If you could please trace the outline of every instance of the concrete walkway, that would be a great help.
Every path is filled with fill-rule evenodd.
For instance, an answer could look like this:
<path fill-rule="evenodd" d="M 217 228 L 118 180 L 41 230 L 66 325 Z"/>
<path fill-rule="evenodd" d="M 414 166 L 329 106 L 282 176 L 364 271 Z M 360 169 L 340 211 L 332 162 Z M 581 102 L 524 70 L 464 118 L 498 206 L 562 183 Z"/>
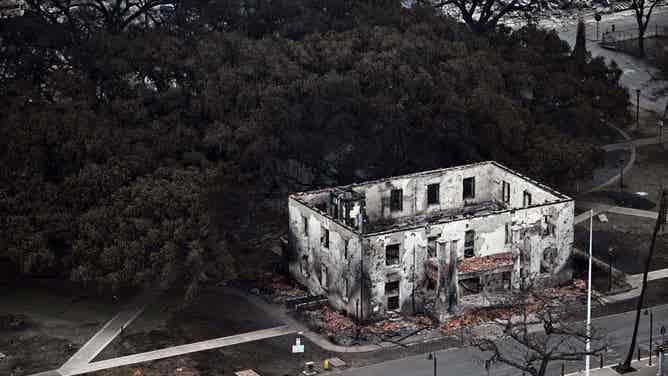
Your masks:
<path fill-rule="evenodd" d="M 619 143 L 610 144 L 602 146 L 602 150 L 609 151 L 627 149 L 633 146 L 637 147 L 640 146 L 644 146 L 658 144 L 665 142 L 666 138 L 665 136 L 654 136 L 656 137 L 643 138 L 631 140 Z"/>
<path fill-rule="evenodd" d="M 66 374 L 66 370 L 80 367 L 89 363 L 110 343 L 121 333 L 122 329 L 126 327 L 143 311 L 145 307 L 155 299 L 157 292 L 153 291 L 148 291 L 138 296 L 121 311 L 109 321 L 74 354 L 59 370 L 62 375 Z"/>
<path fill-rule="evenodd" d="M 608 63 L 613 60 L 617 63 L 622 72 L 620 79 L 620 84 L 628 89 L 631 101 L 630 105 L 635 105 L 636 94 L 634 89 L 641 89 L 640 102 L 640 107 L 661 114 L 666 107 L 667 98 L 657 93 L 668 86 L 668 81 L 657 79 L 660 75 L 657 69 L 645 61 L 617 51 L 608 50 L 595 43 L 588 43 L 587 48 L 593 57 L 603 57 Z M 634 11 L 625 11 L 614 14 L 604 16 L 599 25 L 601 32 L 608 30 L 613 24 L 619 30 L 636 28 Z M 570 20 L 546 20 L 541 22 L 542 26 L 556 30 L 561 38 L 569 43 L 571 48 L 575 45 L 577 17 Z M 655 9 L 650 20 L 649 29 L 653 30 L 656 25 L 666 25 L 668 18 L 668 8 L 663 7 Z M 593 15 L 584 16 L 588 37 L 595 37 L 596 22 Z"/>
<path fill-rule="evenodd" d="M 282 321 L 293 328 L 297 328 L 299 332 L 310 341 L 322 348 L 331 352 L 346 353 L 354 353 L 375 351 L 386 348 L 397 347 L 397 344 L 389 342 L 382 342 L 375 344 L 352 346 L 342 346 L 334 344 L 321 335 L 310 330 L 305 326 L 290 316 L 285 308 L 268 303 L 256 296 L 245 294 L 244 292 L 231 288 L 225 288 L 225 293 L 236 296 L 247 301 L 276 318 Z"/>
<path fill-rule="evenodd" d="M 648 366 L 649 358 L 643 358 L 639 361 L 635 360 L 631 362 L 631 366 L 637 371 L 624 374 L 626 376 L 656 376 L 657 372 L 657 359 L 655 355 L 653 359 L 653 366 Z M 590 368 L 590 376 L 618 376 L 621 375 L 611 368 L 618 364 L 611 364 L 601 368 Z M 565 376 L 583 376 L 586 374 L 584 370 L 574 373 L 568 374 Z M 596 357 L 592 357 L 592 364 L 596 364 Z"/>
<path fill-rule="evenodd" d="M 162 349 L 120 357 L 86 364 L 70 369 L 60 369 L 60 373 L 64 376 L 68 376 L 77 375 L 112 368 L 177 356 L 196 352 L 209 350 L 253 341 L 291 334 L 295 332 L 294 328 L 287 326 L 281 326 L 268 329 L 261 330 L 225 337 Z"/>
<path fill-rule="evenodd" d="M 593 215 L 595 216 L 599 214 L 608 212 L 609 213 L 633 216 L 651 219 L 656 219 L 658 216 L 658 212 L 617 206 L 585 202 L 580 202 L 577 204 L 593 209 Z M 574 218 L 574 224 L 576 225 L 588 220 L 591 212 L 588 210 L 580 214 Z"/>
<path fill-rule="evenodd" d="M 630 157 L 628 158 L 626 166 L 624 166 L 622 173 L 627 175 L 631 169 L 634 165 L 637 157 L 637 151 L 635 145 L 631 144 L 628 147 L 631 153 Z M 616 173 L 615 175 L 611 177 L 603 183 L 596 186 L 581 193 L 581 194 L 585 194 L 600 190 L 604 188 L 617 182 L 620 178 L 620 174 Z M 608 125 L 619 133 L 625 140 L 630 141 L 632 140 L 631 136 L 623 130 L 618 127 L 608 123 Z"/>
<path fill-rule="evenodd" d="M 605 303 L 610 303 L 622 301 L 629 299 L 635 298 L 639 296 L 642 285 L 643 273 L 628 275 L 626 279 L 627 281 L 633 288 L 632 290 L 622 293 L 614 295 L 608 296 L 601 296 L 602 301 Z M 648 272 L 648 282 L 659 279 L 668 278 L 668 268 L 666 269 L 657 270 Z"/>

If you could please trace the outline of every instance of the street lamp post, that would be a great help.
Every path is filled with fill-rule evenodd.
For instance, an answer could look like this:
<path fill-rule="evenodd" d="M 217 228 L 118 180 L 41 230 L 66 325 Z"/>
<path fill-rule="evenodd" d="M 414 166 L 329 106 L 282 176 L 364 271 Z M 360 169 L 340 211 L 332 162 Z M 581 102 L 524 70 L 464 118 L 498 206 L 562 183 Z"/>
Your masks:
<path fill-rule="evenodd" d="M 596 40 L 599 40 L 599 23 L 601 19 L 601 15 L 597 13 L 595 16 L 596 24 Z"/>
<path fill-rule="evenodd" d="M 611 291 L 612 287 L 612 261 L 614 253 L 614 249 L 613 247 L 609 247 L 608 252 L 609 260 L 609 266 L 608 291 Z"/>
<path fill-rule="evenodd" d="M 412 289 L 411 293 L 412 307 L 413 314 L 416 314 L 415 292 L 416 276 L 416 270 L 415 272 L 416 265 L 416 261 L 415 238 L 416 234 L 415 233 L 411 233 L 412 238 L 413 242 L 413 252 L 412 256 L 413 260 L 412 281 Z"/>
<path fill-rule="evenodd" d="M 433 360 L 433 376 L 437 376 L 437 358 L 436 353 L 432 352 L 431 351 L 428 355 L 427 359 L 429 360 Z"/>
<path fill-rule="evenodd" d="M 664 123 L 663 119 L 659 119 L 657 125 L 658 125 L 659 143 L 663 148 L 662 139 L 662 132 L 664 124 Z"/>
<path fill-rule="evenodd" d="M 646 309 L 644 313 L 646 315 L 650 314 L 649 315 L 650 323 L 649 342 L 650 340 L 649 347 L 649 354 L 650 352 L 649 361 L 649 366 L 652 366 L 652 355 L 653 329 L 653 312 L 650 310 Z"/>
<path fill-rule="evenodd" d="M 622 158 L 619 159 L 620 169 L 620 185 L 619 183 L 620 192 L 623 191 L 623 175 L 624 163 L 624 159 Z"/>
<path fill-rule="evenodd" d="M 639 129 L 639 105 L 640 89 L 636 89 L 637 98 L 636 115 L 636 123 L 637 128 L 635 129 Z"/>

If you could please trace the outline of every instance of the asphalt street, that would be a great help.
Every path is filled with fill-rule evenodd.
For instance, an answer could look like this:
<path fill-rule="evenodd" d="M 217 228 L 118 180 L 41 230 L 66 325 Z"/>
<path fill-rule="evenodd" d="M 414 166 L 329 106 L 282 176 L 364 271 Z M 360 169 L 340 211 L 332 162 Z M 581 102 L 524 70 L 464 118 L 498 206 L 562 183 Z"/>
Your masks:
<path fill-rule="evenodd" d="M 635 311 L 603 317 L 592 320 L 594 329 L 607 333 L 605 341 L 610 349 L 604 356 L 604 364 L 617 364 L 625 356 L 633 330 Z M 427 359 L 426 354 L 394 360 L 365 367 L 347 370 L 336 374 L 345 375 L 372 376 L 433 376 L 433 361 Z M 437 375 L 446 376 L 488 375 L 483 365 L 484 354 L 472 348 L 451 348 L 437 353 Z M 652 307 L 654 319 L 653 334 L 656 342 L 661 337 L 659 333 L 661 325 L 668 326 L 668 305 Z M 647 346 L 649 342 L 649 316 L 641 316 L 638 338 L 643 358 L 648 356 Z M 489 376 L 500 376 L 521 375 L 520 371 L 502 364 L 495 364 L 489 370 Z M 584 361 L 565 363 L 566 373 L 579 371 L 584 368 Z M 561 369 L 561 362 L 553 362 L 549 368 L 548 375 L 560 375 Z M 503 341 L 503 347 L 509 351 L 515 346 L 509 341 Z M 592 367 L 597 367 L 600 362 L 599 358 L 592 358 Z M 634 351 L 634 358 L 638 355 Z"/>
<path fill-rule="evenodd" d="M 640 60 L 628 55 L 602 48 L 596 43 L 596 22 L 593 15 L 586 15 L 585 20 L 588 41 L 587 48 L 594 57 L 601 56 L 605 58 L 607 62 L 614 60 L 619 66 L 623 73 L 619 82 L 628 89 L 632 104 L 636 101 L 635 89 L 640 89 L 640 107 L 663 114 L 668 98 L 658 92 L 668 86 L 668 82 L 658 79 L 659 73 L 657 69 Z M 602 33 L 611 29 L 614 24 L 616 31 L 632 30 L 637 28 L 634 12 L 630 10 L 613 14 L 603 15 L 599 25 L 599 40 Z M 548 20 L 541 22 L 542 26 L 555 29 L 563 40 L 567 41 L 572 48 L 575 43 L 577 18 L 572 18 L 565 20 Z M 668 7 L 664 6 L 654 9 L 646 32 L 653 35 L 656 29 L 661 30 L 668 26 Z"/>

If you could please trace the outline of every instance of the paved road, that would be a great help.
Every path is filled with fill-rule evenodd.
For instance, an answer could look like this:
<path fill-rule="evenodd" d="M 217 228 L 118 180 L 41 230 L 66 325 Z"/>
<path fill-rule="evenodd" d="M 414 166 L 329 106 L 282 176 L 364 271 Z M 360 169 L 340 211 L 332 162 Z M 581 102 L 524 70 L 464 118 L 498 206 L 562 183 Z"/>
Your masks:
<path fill-rule="evenodd" d="M 619 143 L 611 144 L 603 146 L 602 149 L 606 151 L 618 150 L 627 149 L 633 146 L 643 146 L 650 145 L 659 144 L 663 143 L 667 139 L 666 136 L 661 137 L 657 136 L 656 137 L 642 138 Z"/>
<path fill-rule="evenodd" d="M 628 341 L 632 333 L 635 316 L 635 311 L 621 314 L 602 317 L 593 320 L 593 326 L 608 333 L 608 342 L 610 349 L 605 358 L 605 364 L 618 363 L 625 355 L 628 348 Z M 370 376 L 433 376 L 433 363 L 423 355 L 394 360 L 366 367 L 343 371 L 336 373 L 341 375 Z M 451 376 L 487 375 L 481 361 L 483 354 L 476 350 L 469 348 L 455 348 L 437 352 L 438 375 L 445 376 Z M 658 339 L 661 325 L 668 325 L 668 305 L 653 307 L 654 319 L 654 336 Z M 515 376 L 522 373 L 505 365 L 495 365 L 488 374 L 492 376 Z M 649 325 L 647 318 L 642 315 L 640 324 L 638 338 L 642 349 L 648 343 Z M 576 372 L 584 367 L 584 362 L 566 363 L 566 372 Z M 561 363 L 555 362 L 549 368 L 548 375 L 560 375 Z M 592 359 L 592 365 L 598 365 L 599 359 Z M 647 349 L 642 351 L 647 357 Z M 513 344 L 507 343 L 508 348 Z"/>
<path fill-rule="evenodd" d="M 602 48 L 596 43 L 588 42 L 587 47 L 594 57 L 602 55 L 608 62 L 615 60 L 623 72 L 619 82 L 629 90 L 631 103 L 635 104 L 636 96 L 635 89 L 641 89 L 640 106 L 646 109 L 659 113 L 663 113 L 668 99 L 665 95 L 661 96 L 656 93 L 659 89 L 668 87 L 668 82 L 664 80 L 655 80 L 659 75 L 658 70 L 645 62 L 625 54 L 620 53 Z M 626 11 L 603 16 L 599 26 L 600 33 L 609 30 L 613 24 L 617 30 L 633 29 L 637 27 L 633 11 Z M 568 42 L 571 47 L 575 45 L 576 27 L 576 19 L 566 21 L 556 21 L 548 20 L 540 24 L 556 30 L 561 38 Z M 654 10 L 649 23 L 648 30 L 654 30 L 656 25 L 660 27 L 668 26 L 668 8 L 664 7 Z M 596 22 L 592 15 L 586 15 L 585 20 L 589 38 L 595 39 Z"/>
<path fill-rule="evenodd" d="M 607 212 L 617 214 L 633 216 L 651 219 L 656 219 L 658 215 L 658 212 L 631 208 L 594 203 L 582 202 L 579 201 L 578 204 L 591 207 L 593 210 L 593 215 L 595 216 L 599 214 Z M 574 220 L 575 225 L 582 223 L 589 220 L 590 212 L 589 210 L 576 216 Z"/>

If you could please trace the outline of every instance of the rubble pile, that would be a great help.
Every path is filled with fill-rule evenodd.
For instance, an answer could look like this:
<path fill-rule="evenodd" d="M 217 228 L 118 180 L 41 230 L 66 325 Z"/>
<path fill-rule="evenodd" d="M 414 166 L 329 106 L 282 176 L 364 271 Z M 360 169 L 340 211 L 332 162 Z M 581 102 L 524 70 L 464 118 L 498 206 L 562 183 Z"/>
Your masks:
<path fill-rule="evenodd" d="M 585 281 L 581 279 L 574 279 L 570 285 L 563 286 L 546 289 L 546 294 L 551 297 L 572 298 L 576 298 L 585 294 L 587 289 L 587 285 Z"/>
<path fill-rule="evenodd" d="M 269 284 L 270 300 L 275 303 L 283 303 L 286 299 L 296 297 L 303 296 L 307 295 L 307 292 L 299 288 L 292 285 L 288 277 L 280 275 L 273 275 Z"/>
<path fill-rule="evenodd" d="M 512 255 L 511 251 L 505 253 L 501 253 L 488 256 L 467 258 L 458 263 L 457 269 L 461 273 L 465 273 L 482 271 L 494 269 L 504 265 L 513 265 Z"/>
<path fill-rule="evenodd" d="M 512 312 L 509 308 L 483 308 L 481 309 L 474 309 L 467 311 L 460 315 L 452 318 L 447 321 L 440 326 L 440 330 L 447 335 L 451 335 L 456 334 L 459 329 L 463 327 L 468 327 L 480 324 L 485 322 L 489 322 L 499 318 L 511 316 Z"/>
<path fill-rule="evenodd" d="M 330 307 L 326 306 L 320 309 L 320 313 L 325 325 L 324 330 L 326 331 L 335 333 L 341 331 L 346 331 L 355 328 L 355 324 L 353 320 L 339 313 L 334 311 Z"/>
<path fill-rule="evenodd" d="M 363 330 L 378 335 L 393 334 L 407 327 L 408 323 L 401 321 L 394 322 L 388 320 L 384 320 L 379 322 L 372 324 L 363 328 Z"/>

